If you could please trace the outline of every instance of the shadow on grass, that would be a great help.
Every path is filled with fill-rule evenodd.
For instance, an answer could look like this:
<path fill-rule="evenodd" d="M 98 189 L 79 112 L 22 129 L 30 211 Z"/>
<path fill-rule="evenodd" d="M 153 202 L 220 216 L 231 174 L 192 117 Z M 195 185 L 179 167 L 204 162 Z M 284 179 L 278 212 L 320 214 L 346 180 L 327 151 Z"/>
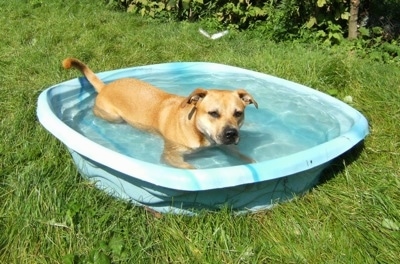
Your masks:
<path fill-rule="evenodd" d="M 362 140 L 352 148 L 343 154 L 335 158 L 329 166 L 323 171 L 321 175 L 318 183 L 316 187 L 319 185 L 322 185 L 326 183 L 332 179 L 337 175 L 343 172 L 346 166 L 350 165 L 358 159 L 363 151 L 365 147 L 364 140 Z"/>
<path fill-rule="evenodd" d="M 366 18 L 367 22 L 366 26 L 370 28 L 379 27 L 383 29 L 384 33 L 384 38 L 389 40 L 398 38 L 400 35 L 400 1 L 396 0 L 388 0 L 384 1 L 378 0 L 371 0 L 367 1 L 362 1 L 359 12 L 360 20 Z"/>

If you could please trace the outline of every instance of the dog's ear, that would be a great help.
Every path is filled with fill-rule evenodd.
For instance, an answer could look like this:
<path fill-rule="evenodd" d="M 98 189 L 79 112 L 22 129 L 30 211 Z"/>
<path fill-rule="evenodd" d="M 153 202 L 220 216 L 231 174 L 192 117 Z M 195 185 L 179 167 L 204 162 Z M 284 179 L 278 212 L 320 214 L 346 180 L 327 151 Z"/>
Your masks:
<path fill-rule="evenodd" d="M 192 92 L 188 97 L 184 99 L 181 105 L 181 107 L 185 107 L 188 103 L 189 104 L 195 105 L 205 97 L 208 91 L 202 88 L 198 88 Z"/>
<path fill-rule="evenodd" d="M 244 102 L 246 106 L 250 104 L 254 104 L 257 109 L 258 109 L 258 104 L 255 100 L 247 91 L 243 89 L 238 89 L 237 92 L 239 96 L 240 99 Z"/>

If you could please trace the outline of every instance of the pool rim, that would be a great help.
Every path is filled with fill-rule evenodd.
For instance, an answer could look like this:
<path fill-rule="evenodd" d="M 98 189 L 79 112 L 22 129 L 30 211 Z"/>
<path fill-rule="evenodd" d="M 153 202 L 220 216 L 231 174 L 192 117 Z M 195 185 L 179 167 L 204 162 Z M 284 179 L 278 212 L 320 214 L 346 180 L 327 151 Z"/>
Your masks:
<path fill-rule="evenodd" d="M 344 153 L 366 137 L 368 133 L 368 123 L 365 117 L 357 110 L 335 98 L 306 86 L 287 80 L 266 74 L 233 66 L 216 63 L 204 62 L 172 62 L 119 69 L 97 73 L 100 78 L 106 82 L 113 80 L 116 76 L 137 70 L 167 70 L 179 68 L 201 68 L 205 67 L 209 70 L 220 70 L 232 72 L 245 73 L 282 84 L 302 93 L 315 95 L 341 108 L 354 119 L 354 124 L 348 131 L 329 141 L 296 153 L 282 157 L 256 163 L 226 167 L 188 170 L 169 167 L 135 159 L 109 149 L 87 138 L 67 125 L 58 118 L 51 106 L 51 97 L 66 91 L 73 91 L 80 88 L 85 78 L 80 77 L 59 83 L 48 88 L 41 93 L 38 99 L 37 115 L 40 123 L 51 133 L 68 147 L 80 154 L 108 167 L 135 178 L 166 188 L 190 191 L 199 191 L 224 188 L 276 179 L 301 172 L 321 165 Z M 164 178 L 160 182 L 160 177 Z"/>

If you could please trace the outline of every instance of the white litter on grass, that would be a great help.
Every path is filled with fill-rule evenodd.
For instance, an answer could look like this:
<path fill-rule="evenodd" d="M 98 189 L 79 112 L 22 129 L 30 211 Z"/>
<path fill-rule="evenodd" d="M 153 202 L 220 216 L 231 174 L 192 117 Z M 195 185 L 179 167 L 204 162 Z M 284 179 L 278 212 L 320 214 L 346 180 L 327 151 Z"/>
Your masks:
<path fill-rule="evenodd" d="M 348 95 L 344 97 L 343 101 L 348 104 L 353 102 L 353 100 L 352 96 Z"/>
<path fill-rule="evenodd" d="M 207 32 L 204 30 L 200 28 L 199 27 L 199 32 L 206 37 L 211 39 L 214 40 L 222 37 L 229 33 L 229 31 L 227 30 L 216 33 L 211 35 Z"/>

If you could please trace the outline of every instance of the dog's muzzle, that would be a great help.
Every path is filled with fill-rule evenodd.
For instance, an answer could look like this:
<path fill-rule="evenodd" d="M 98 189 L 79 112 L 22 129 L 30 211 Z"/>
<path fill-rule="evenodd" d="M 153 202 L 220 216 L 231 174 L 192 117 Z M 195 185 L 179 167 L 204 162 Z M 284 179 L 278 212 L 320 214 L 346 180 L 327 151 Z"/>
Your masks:
<path fill-rule="evenodd" d="M 222 136 L 221 140 L 222 144 L 226 145 L 233 144 L 238 144 L 239 140 L 239 131 L 235 128 L 227 127 L 229 128 L 225 128 L 222 134 Z"/>

